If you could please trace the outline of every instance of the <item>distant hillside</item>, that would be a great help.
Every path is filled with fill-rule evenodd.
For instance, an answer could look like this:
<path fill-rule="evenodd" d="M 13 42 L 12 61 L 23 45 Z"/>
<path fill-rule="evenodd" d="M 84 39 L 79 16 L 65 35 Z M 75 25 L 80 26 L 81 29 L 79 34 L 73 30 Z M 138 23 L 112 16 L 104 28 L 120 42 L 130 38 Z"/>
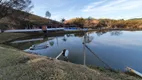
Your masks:
<path fill-rule="evenodd" d="M 72 18 L 74 19 L 66 20 L 64 23 L 67 25 L 79 27 L 93 27 L 98 25 L 99 24 L 99 20 L 93 19 L 87 20 L 89 19 L 79 18 Z"/>
<path fill-rule="evenodd" d="M 132 30 L 137 29 L 142 29 L 142 18 L 137 18 L 126 20 L 122 19 L 118 20 L 112 19 L 98 19 L 90 18 L 92 19 L 80 18 L 75 18 L 68 20 L 64 22 L 66 25 L 76 26 L 77 27 L 82 27 L 80 28 L 85 27 L 96 29 L 112 29 L 114 28 L 117 29 L 115 28 L 120 29 L 134 29 Z"/>
<path fill-rule="evenodd" d="M 134 18 L 132 19 L 128 19 L 131 20 L 142 20 L 142 18 Z"/>
<path fill-rule="evenodd" d="M 58 22 L 50 19 L 45 18 L 32 14 L 20 11 L 18 11 L 18 14 L 14 14 L 7 17 L 5 17 L 1 19 L 0 20 L 0 29 L 13 29 L 11 28 L 17 29 L 18 28 L 19 29 L 27 27 L 39 26 L 46 25 L 50 25 L 51 27 L 55 25 L 59 25 L 62 24 Z M 19 15 L 20 14 L 22 15 Z"/>

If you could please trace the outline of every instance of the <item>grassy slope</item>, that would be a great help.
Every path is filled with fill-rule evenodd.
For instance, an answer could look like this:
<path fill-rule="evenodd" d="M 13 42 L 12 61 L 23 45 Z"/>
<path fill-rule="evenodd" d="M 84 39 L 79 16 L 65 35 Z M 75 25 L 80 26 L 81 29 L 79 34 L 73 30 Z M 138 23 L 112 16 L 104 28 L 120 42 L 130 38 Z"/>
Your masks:
<path fill-rule="evenodd" d="M 32 23 L 33 22 L 41 24 L 47 24 L 47 22 L 51 21 L 52 23 L 53 20 L 45 18 L 32 14 L 29 15 L 29 19 Z"/>
<path fill-rule="evenodd" d="M 122 73 L 121 74 L 119 73 L 107 72 L 107 75 L 106 72 L 102 72 L 98 70 L 92 69 L 88 69 L 90 68 L 80 65 L 78 65 L 57 60 L 53 59 L 50 59 L 46 57 L 34 55 L 28 54 L 18 50 L 14 49 L 13 49 L 10 47 L 1 47 L 4 45 L 1 45 L 0 50 L 0 79 L 3 80 L 139 80 L 138 78 L 132 77 Z"/>
<path fill-rule="evenodd" d="M 24 52 L 2 44 L 0 44 L 0 80 L 50 80 L 48 79 L 57 80 L 139 80 L 141 79 L 137 78 L 127 75 L 123 73 L 117 73 L 108 71 L 110 70 L 105 70 L 101 71 L 96 68 L 91 69 L 81 65 L 78 65 L 61 61 L 56 60 L 54 59 L 50 59 L 46 57 L 34 55 L 28 54 Z M 28 36 L 28 34 L 18 33 L 3 33 L 1 34 L 0 35 L 0 42 L 3 42 L 15 39 L 26 36 Z"/>
<path fill-rule="evenodd" d="M 36 15 L 23 12 L 18 11 L 20 12 L 18 13 L 24 14 L 22 13 L 27 14 L 29 14 L 29 16 L 26 20 L 26 21 L 30 21 L 29 22 L 28 24 L 27 22 L 28 26 L 30 22 L 31 25 L 39 25 L 48 24 L 49 21 L 51 24 L 60 24 L 60 23 L 54 20 L 49 19 Z M 9 27 L 18 28 L 22 28 L 26 26 L 21 24 L 21 26 L 17 24 L 14 20 L 9 17 L 5 17 L 1 19 L 0 20 L 0 29 L 8 29 L 8 26 L 3 26 L 5 25 L 9 25 Z M 23 21 L 25 21 L 23 20 L 22 19 L 22 18 L 18 20 Z M 14 14 L 12 14 L 15 16 L 18 16 Z"/>

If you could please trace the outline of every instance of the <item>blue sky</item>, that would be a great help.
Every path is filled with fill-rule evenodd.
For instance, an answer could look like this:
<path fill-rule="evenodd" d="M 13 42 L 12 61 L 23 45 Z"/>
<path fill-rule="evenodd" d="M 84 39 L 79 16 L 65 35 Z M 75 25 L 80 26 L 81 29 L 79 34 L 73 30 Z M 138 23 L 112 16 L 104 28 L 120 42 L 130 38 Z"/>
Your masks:
<path fill-rule="evenodd" d="M 76 17 L 82 17 L 86 18 L 90 16 L 98 19 L 99 18 L 104 18 L 121 19 L 128 19 L 132 18 L 137 17 L 137 18 L 142 17 L 142 0 L 32 0 L 34 5 L 34 8 L 32 10 L 33 13 L 40 16 L 45 17 L 45 13 L 46 11 L 50 11 L 52 15 L 51 18 L 51 19 L 58 20 L 58 21 L 62 19 L 62 18 L 69 19 Z"/>

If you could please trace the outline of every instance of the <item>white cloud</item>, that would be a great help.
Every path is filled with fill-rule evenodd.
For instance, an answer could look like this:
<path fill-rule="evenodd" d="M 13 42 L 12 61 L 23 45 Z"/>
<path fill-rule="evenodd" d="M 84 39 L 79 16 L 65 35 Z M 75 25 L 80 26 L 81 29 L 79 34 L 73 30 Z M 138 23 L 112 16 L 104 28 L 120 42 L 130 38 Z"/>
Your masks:
<path fill-rule="evenodd" d="M 52 19 L 61 20 L 62 18 L 69 19 L 75 17 L 81 17 L 88 18 L 86 17 L 91 16 L 97 18 L 105 18 L 122 19 L 120 18 L 126 19 L 133 18 L 133 17 L 142 15 L 142 9 L 141 11 L 142 5 L 142 0 L 96 0 L 92 0 L 93 2 L 89 4 L 89 3 L 82 1 L 81 3 L 76 3 L 76 0 L 42 0 L 44 1 L 36 0 L 32 0 L 35 6 L 32 11 L 34 14 L 45 17 L 45 13 L 47 10 L 51 12 L 52 16 L 51 17 Z M 87 3 L 88 5 L 85 4 Z M 94 2 L 95 1 L 97 2 Z M 54 14 L 55 13 L 57 14 Z"/>
<path fill-rule="evenodd" d="M 105 1 L 106 3 L 106 0 L 102 0 L 104 1 L 94 2 L 86 6 L 85 7 L 82 11 L 87 12 L 93 10 L 91 9 L 95 9 L 93 8 L 99 5 L 104 3 Z"/>
<path fill-rule="evenodd" d="M 108 13 L 112 13 L 116 11 L 129 10 L 135 9 L 141 7 L 142 5 L 142 0 L 110 0 L 112 1 L 108 0 L 104 0 L 99 2 L 94 2 L 86 6 L 81 10 L 84 12 L 97 12 L 97 13 L 101 12 Z"/>

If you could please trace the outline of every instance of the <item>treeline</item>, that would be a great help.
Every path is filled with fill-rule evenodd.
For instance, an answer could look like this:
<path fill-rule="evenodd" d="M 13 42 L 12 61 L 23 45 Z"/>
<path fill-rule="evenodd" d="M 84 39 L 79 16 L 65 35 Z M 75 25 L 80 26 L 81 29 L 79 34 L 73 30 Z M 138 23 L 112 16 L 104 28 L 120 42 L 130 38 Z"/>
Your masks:
<path fill-rule="evenodd" d="M 118 20 L 106 19 L 99 19 L 99 24 L 96 26 L 99 27 L 104 28 L 102 27 L 107 28 L 112 28 L 125 29 L 142 29 L 142 19 L 138 19 L 126 20 L 120 19 L 122 20 Z"/>
<path fill-rule="evenodd" d="M 122 19 L 118 20 L 110 19 L 101 19 L 87 18 L 76 18 L 69 20 L 65 21 L 65 24 L 76 25 L 78 27 L 87 27 L 95 29 L 142 29 L 142 19 L 140 18 L 139 20 L 139 18 L 127 20 Z"/>

